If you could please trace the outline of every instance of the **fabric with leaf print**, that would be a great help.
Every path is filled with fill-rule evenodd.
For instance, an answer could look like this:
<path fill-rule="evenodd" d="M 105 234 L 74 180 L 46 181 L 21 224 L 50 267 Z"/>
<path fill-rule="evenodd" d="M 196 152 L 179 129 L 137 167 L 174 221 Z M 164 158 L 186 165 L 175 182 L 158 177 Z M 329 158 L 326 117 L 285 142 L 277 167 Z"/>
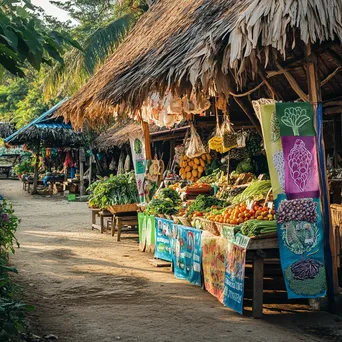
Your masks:
<path fill-rule="evenodd" d="M 313 106 L 309 103 L 276 103 L 276 112 L 280 128 L 280 132 L 281 136 L 315 136 L 314 121 L 314 117 Z"/>

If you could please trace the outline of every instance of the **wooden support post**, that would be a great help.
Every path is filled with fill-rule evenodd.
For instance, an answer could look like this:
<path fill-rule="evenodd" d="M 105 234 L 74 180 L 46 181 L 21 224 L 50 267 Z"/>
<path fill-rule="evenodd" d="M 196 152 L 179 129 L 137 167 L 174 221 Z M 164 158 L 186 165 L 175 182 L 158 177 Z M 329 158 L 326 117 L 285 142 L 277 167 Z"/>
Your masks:
<path fill-rule="evenodd" d="M 33 187 L 32 194 L 37 194 L 38 178 L 39 165 L 40 151 L 40 141 L 38 141 L 37 146 L 36 161 L 34 167 L 34 174 Z"/>
<path fill-rule="evenodd" d="M 152 160 L 151 144 L 150 139 L 149 126 L 147 122 L 143 121 L 142 123 L 142 127 L 144 135 L 144 137 L 146 160 Z"/>
<path fill-rule="evenodd" d="M 89 158 L 89 185 L 87 186 L 90 186 L 92 181 L 92 168 L 93 158 L 92 154 Z"/>
<path fill-rule="evenodd" d="M 264 266 L 264 260 L 261 256 L 257 255 L 253 258 L 253 289 L 252 312 L 252 317 L 255 318 L 261 318 L 263 314 L 263 288 Z"/>
<path fill-rule="evenodd" d="M 260 136 L 262 137 L 262 133 L 261 128 L 257 120 L 249 111 L 247 107 L 241 98 L 234 97 L 234 99 L 236 102 L 240 107 L 246 115 L 250 120 Z"/>
<path fill-rule="evenodd" d="M 83 147 L 80 147 L 79 150 L 79 163 L 80 181 L 80 196 L 82 196 L 85 194 L 84 183 L 84 165 L 85 153 Z"/>
<path fill-rule="evenodd" d="M 321 195 L 321 203 L 323 216 L 325 247 L 325 259 L 327 278 L 327 290 L 330 311 L 335 311 L 335 297 L 339 292 L 338 280 L 336 244 L 335 241 L 333 228 L 331 222 L 331 217 L 329 191 L 328 180 L 326 166 L 326 157 L 323 136 L 323 132 L 322 121 L 317 110 L 318 106 L 322 101 L 320 82 L 318 72 L 316 55 L 311 51 L 311 43 L 307 44 L 305 49 L 307 78 L 309 93 L 309 100 L 313 105 L 315 112 L 316 126 L 317 130 L 316 134 L 318 151 L 321 148 L 318 158 L 320 171 Z"/>

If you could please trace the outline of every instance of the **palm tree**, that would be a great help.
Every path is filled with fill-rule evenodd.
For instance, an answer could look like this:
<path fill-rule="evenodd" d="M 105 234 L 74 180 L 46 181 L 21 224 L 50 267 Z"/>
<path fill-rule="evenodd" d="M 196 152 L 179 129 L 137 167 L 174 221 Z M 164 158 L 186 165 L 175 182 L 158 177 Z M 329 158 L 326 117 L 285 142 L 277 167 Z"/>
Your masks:
<path fill-rule="evenodd" d="M 64 64 L 55 64 L 49 71 L 43 83 L 45 97 L 73 95 L 80 87 L 86 83 L 95 72 L 115 50 L 135 24 L 139 18 L 148 8 L 146 0 L 128 0 L 116 4 L 117 8 L 114 12 L 115 19 L 108 23 L 102 24 L 101 26 L 87 34 L 82 45 L 83 51 L 72 49 L 63 56 L 64 60 Z M 83 34 L 82 30 L 89 32 L 89 23 L 85 27 L 77 30 Z"/>

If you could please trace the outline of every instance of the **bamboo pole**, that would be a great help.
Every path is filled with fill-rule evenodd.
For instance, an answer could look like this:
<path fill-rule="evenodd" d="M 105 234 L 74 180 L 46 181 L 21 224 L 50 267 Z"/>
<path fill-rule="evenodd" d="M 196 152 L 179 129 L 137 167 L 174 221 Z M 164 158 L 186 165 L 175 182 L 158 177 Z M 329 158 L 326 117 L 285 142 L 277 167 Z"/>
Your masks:
<path fill-rule="evenodd" d="M 326 168 L 325 147 L 324 147 L 322 121 L 317 110 L 318 106 L 322 102 L 321 87 L 318 72 L 316 55 L 312 52 L 310 42 L 305 48 L 307 78 L 309 94 L 309 100 L 313 105 L 315 112 L 316 127 L 319 130 L 316 132 L 317 142 L 317 146 L 321 148 L 318 158 L 318 162 L 320 170 L 321 196 L 321 204 L 323 211 L 324 236 L 325 242 L 325 259 L 327 278 L 327 291 L 330 311 L 335 311 L 335 297 L 339 292 L 337 266 L 337 258 L 336 247 L 333 228 L 331 222 L 331 217 L 329 191 L 327 172 Z"/>
<path fill-rule="evenodd" d="M 40 153 L 40 139 L 37 144 L 36 163 L 35 161 L 34 170 L 34 176 L 33 185 L 32 194 L 37 194 L 38 178 L 39 161 Z"/>
<path fill-rule="evenodd" d="M 142 122 L 142 127 L 144 136 L 145 150 L 145 154 L 146 160 L 152 160 L 151 144 L 150 139 L 149 126 L 147 122 L 143 121 Z"/>

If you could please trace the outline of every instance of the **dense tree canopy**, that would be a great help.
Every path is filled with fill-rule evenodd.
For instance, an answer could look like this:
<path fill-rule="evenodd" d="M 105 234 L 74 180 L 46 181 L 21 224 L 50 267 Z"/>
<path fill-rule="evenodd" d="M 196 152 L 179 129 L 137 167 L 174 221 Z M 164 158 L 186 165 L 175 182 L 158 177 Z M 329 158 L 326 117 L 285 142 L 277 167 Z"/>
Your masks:
<path fill-rule="evenodd" d="M 5 71 L 0 80 L 0 121 L 10 121 L 21 127 L 42 113 L 63 97 L 73 95 L 94 73 L 97 69 L 115 49 L 139 18 L 148 8 L 146 0 L 83 0 L 49 1 L 67 12 L 77 24 L 72 25 L 68 22 L 61 23 L 55 18 L 46 15 L 43 9 L 33 6 L 29 0 L 23 0 L 23 6 L 16 0 L 0 0 L 0 69 Z M 13 36 L 19 32 L 23 38 Z M 30 27 L 28 31 L 23 30 L 24 26 Z M 74 47 L 65 49 L 67 45 Z M 16 76 L 26 76 L 20 79 Z"/>

